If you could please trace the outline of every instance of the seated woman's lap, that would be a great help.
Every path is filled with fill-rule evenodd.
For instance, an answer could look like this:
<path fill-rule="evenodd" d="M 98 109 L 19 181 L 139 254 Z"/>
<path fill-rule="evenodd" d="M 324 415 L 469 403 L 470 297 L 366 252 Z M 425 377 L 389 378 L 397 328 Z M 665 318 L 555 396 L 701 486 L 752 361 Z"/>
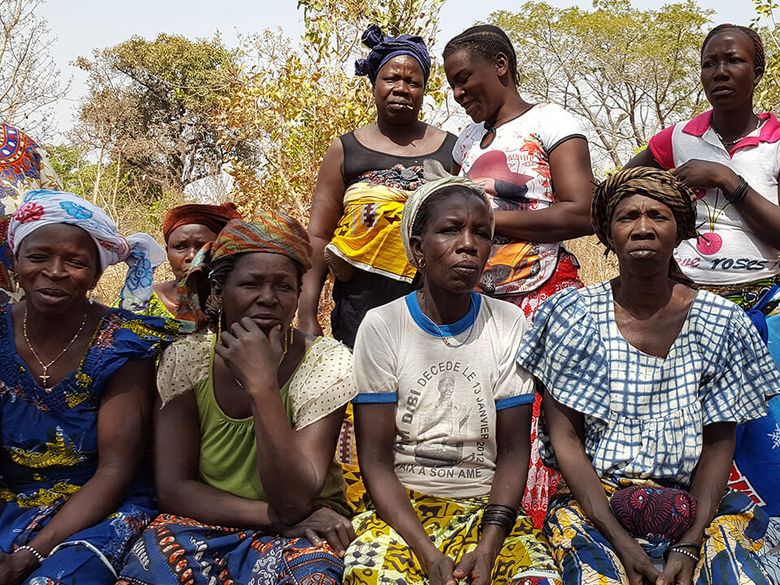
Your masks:
<path fill-rule="evenodd" d="M 344 583 L 350 585 L 370 585 L 395 579 L 405 584 L 427 583 L 427 577 L 419 561 L 399 534 L 372 510 L 367 510 L 352 519 L 358 538 L 350 545 L 345 558 Z M 410 498 L 420 521 L 438 549 L 457 562 L 466 554 L 476 548 L 479 541 L 479 528 L 487 498 L 450 499 L 425 495 L 410 491 Z M 560 585 L 557 569 L 552 563 L 541 531 L 534 528 L 530 517 L 520 515 L 511 534 L 507 537 L 495 562 L 491 583 L 501 585 L 516 582 L 543 585 Z"/>
<path fill-rule="evenodd" d="M 753 554 L 761 549 L 769 518 L 763 510 L 742 493 L 730 490 L 723 497 L 713 520 L 705 531 L 705 539 L 700 553 L 701 559 L 694 574 L 694 582 L 698 585 L 717 585 L 723 583 L 753 583 L 759 585 L 770 585 L 770 581 L 758 563 L 758 557 Z M 622 585 L 628 583 L 626 572 L 609 541 L 595 528 L 571 494 L 567 493 L 559 495 L 552 500 L 545 526 L 545 533 L 550 543 L 553 557 L 561 568 L 565 583 L 575 585 Z M 610 496 L 614 490 L 605 489 Z"/>
<path fill-rule="evenodd" d="M 192 585 L 207 585 L 212 577 L 224 571 L 235 583 L 277 584 L 287 577 L 296 583 L 312 582 L 324 585 L 336 585 L 341 582 L 344 563 L 326 543 L 318 547 L 305 538 L 285 538 L 256 531 L 208 525 L 189 518 L 168 514 L 161 514 L 148 527 L 130 552 L 118 584 L 176 585 L 180 578 L 192 579 Z"/>

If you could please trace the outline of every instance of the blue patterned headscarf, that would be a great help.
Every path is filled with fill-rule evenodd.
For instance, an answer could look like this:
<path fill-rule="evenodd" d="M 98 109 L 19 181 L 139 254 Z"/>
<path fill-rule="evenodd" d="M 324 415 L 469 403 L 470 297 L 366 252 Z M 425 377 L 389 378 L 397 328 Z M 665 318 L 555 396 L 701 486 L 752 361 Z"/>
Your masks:
<path fill-rule="evenodd" d="M 125 282 L 120 294 L 120 307 L 139 313 L 145 308 L 152 293 L 154 269 L 166 259 L 165 251 L 149 234 L 139 233 L 126 238 L 120 234 L 114 221 L 99 207 L 71 193 L 49 190 L 35 190 L 27 193 L 11 219 L 8 229 L 8 242 L 15 256 L 24 238 L 40 228 L 52 224 L 67 224 L 79 227 L 86 231 L 95 242 L 99 257 L 101 272 L 109 266 L 125 261 L 129 267 Z"/>
<path fill-rule="evenodd" d="M 379 71 L 390 59 L 402 55 L 410 55 L 421 65 L 425 84 L 428 80 L 431 67 L 431 60 L 425 43 L 421 37 L 404 34 L 397 37 L 385 36 L 378 25 L 370 25 L 362 35 L 362 43 L 372 49 L 367 58 L 356 60 L 355 65 L 355 73 L 359 76 L 368 76 L 372 83 L 375 83 Z"/>

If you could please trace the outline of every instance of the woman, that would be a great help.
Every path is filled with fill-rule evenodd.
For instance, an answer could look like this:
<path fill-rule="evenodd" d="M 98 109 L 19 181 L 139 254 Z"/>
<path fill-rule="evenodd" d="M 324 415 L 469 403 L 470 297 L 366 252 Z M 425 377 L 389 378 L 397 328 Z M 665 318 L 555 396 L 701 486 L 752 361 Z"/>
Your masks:
<path fill-rule="evenodd" d="M 479 283 L 481 292 L 511 302 L 522 308 L 529 325 L 534 312 L 548 297 L 569 286 L 581 287 L 576 258 L 563 247 L 563 241 L 592 233 L 589 216 L 593 182 L 588 145 L 579 123 L 561 107 L 548 103 L 532 104 L 523 100 L 518 93 L 517 59 L 511 42 L 502 29 L 491 25 L 480 25 L 468 29 L 448 42 L 444 50 L 444 67 L 456 100 L 473 120 L 461 133 L 452 155 L 462 174 L 484 185 L 495 212 L 495 235 L 490 259 Z M 540 462 L 536 442 L 536 429 L 540 406 L 537 398 L 533 416 L 531 469 L 523 505 L 540 527 L 557 480 Z"/>
<path fill-rule="evenodd" d="M 473 292 L 490 253 L 493 224 L 491 206 L 481 187 L 464 178 L 449 177 L 429 182 L 411 196 L 403 212 L 402 231 L 407 257 L 422 275 L 422 289 L 369 312 L 360 328 L 355 349 L 355 382 L 361 393 L 354 399 L 359 459 L 373 507 L 352 520 L 358 537 L 347 550 L 345 584 L 391 583 L 453 585 L 461 579 L 477 585 L 519 583 L 561 584 L 542 534 L 519 509 L 529 461 L 529 434 L 533 386 L 530 377 L 515 364 L 515 350 L 527 326 L 519 308 Z"/>
<path fill-rule="evenodd" d="M 114 583 L 126 551 L 155 514 L 151 486 L 139 472 L 150 427 L 155 356 L 160 341 L 171 338 L 173 324 L 160 319 L 140 318 L 127 311 L 106 307 L 87 299 L 106 267 L 124 260 L 131 264 L 123 296 L 142 304 L 151 292 L 152 275 L 145 256 L 153 242 L 145 233 L 125 240 L 109 217 L 100 209 L 73 194 L 38 189 L 27 194 L 13 216 L 9 228 L 9 241 L 16 260 L 16 271 L 25 299 L 0 310 L 0 435 L 4 456 L 0 461 L 0 584 Z"/>
<path fill-rule="evenodd" d="M 690 189 L 663 170 L 641 167 L 617 172 L 597 188 L 593 202 L 593 223 L 599 240 L 617 256 L 620 274 L 611 281 L 557 294 L 536 313 L 534 327 L 520 347 L 518 360 L 544 386 L 545 456 L 560 469 L 568 489 L 552 499 L 545 528 L 566 584 L 688 583 L 707 584 L 738 583 L 769 584 L 756 558 L 767 526 L 767 515 L 745 495 L 725 488 L 734 451 L 737 423 L 760 417 L 766 412 L 764 391 L 778 392 L 780 376 L 746 314 L 734 304 L 707 291 L 697 291 L 676 265 L 672 252 L 681 241 L 695 236 L 696 201 Z"/>
<path fill-rule="evenodd" d="M 340 137 L 330 145 L 321 166 L 313 199 L 309 233 L 313 245 L 312 268 L 305 277 L 298 321 L 302 330 L 315 335 L 323 334 L 317 319 L 320 294 L 329 268 L 334 274 L 333 298 L 335 305 L 331 318 L 332 334 L 351 348 L 359 325 L 368 310 L 411 292 L 415 271 L 404 256 L 399 230 L 401 213 L 408 194 L 423 183 L 422 164 L 425 159 L 437 160 L 447 169 L 452 167 L 452 148 L 455 142 L 455 136 L 426 124 L 419 119 L 431 63 L 425 44 L 419 36 L 402 35 L 396 38 L 384 36 L 378 26 L 372 25 L 363 33 L 363 43 L 372 49 L 368 57 L 356 62 L 356 74 L 370 77 L 377 113 L 377 121 Z"/>
<path fill-rule="evenodd" d="M 780 208 L 778 204 L 778 177 L 780 173 L 780 124 L 773 113 L 754 114 L 753 94 L 764 72 L 765 60 L 763 45 L 757 32 L 749 28 L 726 24 L 715 27 L 705 38 L 701 51 L 701 78 L 703 89 L 712 109 L 690 120 L 666 128 L 650 140 L 648 147 L 627 164 L 626 168 L 641 165 L 666 169 L 697 194 L 697 226 L 701 236 L 683 241 L 675 252 L 675 257 L 683 272 L 698 284 L 748 308 L 775 282 L 780 271 Z"/>
<path fill-rule="evenodd" d="M 350 522 L 338 514 L 347 514 L 340 471 L 332 459 L 346 403 L 353 397 L 350 351 L 338 342 L 321 337 L 314 338 L 292 327 L 303 275 L 309 267 L 311 250 L 306 232 L 297 221 L 280 213 L 259 213 L 251 223 L 232 219 L 212 243 L 205 245 L 190 267 L 179 315 L 211 328 L 178 341 L 164 353 L 157 374 L 162 408 L 157 410 L 155 421 L 156 485 L 162 514 L 154 520 L 133 549 L 119 583 L 161 585 L 185 582 L 207 585 L 216 577 L 227 583 L 340 583 L 343 564 L 339 555 L 350 539 Z M 313 530 L 322 530 L 336 548 L 321 544 Z M 310 518 L 290 532 L 284 531 L 312 514 Z"/>
<path fill-rule="evenodd" d="M 178 301 L 178 282 L 183 280 L 192 261 L 199 250 L 207 243 L 213 241 L 224 226 L 232 219 L 240 219 L 241 217 L 233 203 L 229 202 L 220 205 L 186 204 L 172 208 L 166 213 L 162 227 L 168 261 L 175 279 L 154 285 L 154 292 L 144 314 L 171 317 L 175 314 Z"/>

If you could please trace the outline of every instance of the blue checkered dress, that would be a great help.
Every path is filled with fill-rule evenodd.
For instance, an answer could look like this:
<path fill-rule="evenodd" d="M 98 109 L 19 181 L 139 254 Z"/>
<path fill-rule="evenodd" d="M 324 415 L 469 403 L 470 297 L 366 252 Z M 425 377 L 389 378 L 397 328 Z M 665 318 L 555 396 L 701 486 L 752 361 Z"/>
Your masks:
<path fill-rule="evenodd" d="M 706 291 L 699 291 L 680 333 L 665 359 L 646 354 L 630 345 L 619 332 L 615 319 L 611 286 L 606 282 L 580 289 L 568 289 L 551 298 L 536 313 L 532 330 L 525 337 L 518 354 L 518 362 L 533 374 L 557 401 L 585 415 L 585 450 L 601 478 L 654 479 L 688 487 L 701 453 L 703 425 L 724 421 L 743 422 L 766 414 L 765 396 L 780 391 L 780 374 L 744 312 L 733 303 Z M 549 465 L 556 466 L 548 435 L 541 425 L 542 456 Z"/>

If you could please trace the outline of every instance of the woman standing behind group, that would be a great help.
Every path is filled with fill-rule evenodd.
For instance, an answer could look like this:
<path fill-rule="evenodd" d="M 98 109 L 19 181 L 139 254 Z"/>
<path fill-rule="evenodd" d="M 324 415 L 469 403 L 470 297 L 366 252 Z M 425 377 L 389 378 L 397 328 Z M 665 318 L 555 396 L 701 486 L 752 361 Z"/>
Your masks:
<path fill-rule="evenodd" d="M 334 276 L 333 298 L 335 305 L 331 318 L 333 336 L 350 347 L 354 345 L 357 328 L 368 310 L 398 298 L 411 291 L 416 270 L 406 261 L 400 235 L 401 215 L 407 196 L 423 183 L 422 166 L 425 159 L 438 160 L 447 170 L 451 169 L 454 136 L 420 121 L 419 117 L 431 63 L 424 41 L 418 36 L 402 35 L 396 38 L 384 36 L 378 26 L 370 26 L 363 35 L 363 43 L 371 48 L 370 55 L 356 64 L 356 74 L 370 77 L 377 114 L 376 122 L 339 137 L 330 146 L 321 165 L 313 200 L 309 232 L 313 247 L 312 270 L 305 276 L 299 317 L 302 330 L 314 334 L 322 334 L 317 318 L 320 294 L 329 268 Z"/>
<path fill-rule="evenodd" d="M 666 128 L 651 139 L 647 148 L 625 166 L 647 165 L 666 169 L 697 194 L 697 237 L 683 241 L 675 251 L 675 257 L 682 271 L 700 287 L 724 296 L 748 310 L 779 280 L 780 270 L 780 122 L 772 112 L 754 113 L 754 92 L 764 75 L 765 55 L 761 38 L 754 29 L 723 23 L 710 31 L 701 47 L 701 83 L 712 109 L 692 119 Z M 763 442 L 772 437 L 764 429 L 774 430 L 772 419 L 763 419 L 739 429 L 736 450 L 737 464 L 760 448 L 757 439 Z M 767 509 L 771 510 L 774 536 L 768 544 L 774 554 L 775 576 L 780 578 L 780 506 L 772 488 L 764 493 Z M 745 489 L 754 496 L 767 477 L 759 465 L 752 488 L 750 471 L 733 469 L 733 486 Z M 762 457 L 770 457 L 764 464 L 780 468 L 780 455 L 770 442 L 765 444 Z M 753 314 L 762 328 L 762 316 Z"/>
<path fill-rule="evenodd" d="M 559 106 L 547 103 L 533 104 L 524 101 L 518 92 L 517 60 L 511 41 L 502 29 L 491 25 L 480 25 L 468 29 L 448 42 L 444 50 L 444 67 L 455 98 L 474 122 L 463 130 L 453 151 L 453 157 L 462 174 L 484 185 L 495 212 L 495 235 L 490 259 L 479 283 L 479 289 L 486 294 L 511 302 L 521 308 L 529 324 L 534 312 L 548 297 L 569 286 L 581 287 L 576 258 L 563 247 L 563 241 L 592 233 L 589 212 L 593 182 L 587 141 L 577 120 Z M 534 406 L 533 445 L 528 491 L 523 505 L 541 525 L 554 479 L 540 462 L 535 440 L 540 401 L 538 397 Z"/>

